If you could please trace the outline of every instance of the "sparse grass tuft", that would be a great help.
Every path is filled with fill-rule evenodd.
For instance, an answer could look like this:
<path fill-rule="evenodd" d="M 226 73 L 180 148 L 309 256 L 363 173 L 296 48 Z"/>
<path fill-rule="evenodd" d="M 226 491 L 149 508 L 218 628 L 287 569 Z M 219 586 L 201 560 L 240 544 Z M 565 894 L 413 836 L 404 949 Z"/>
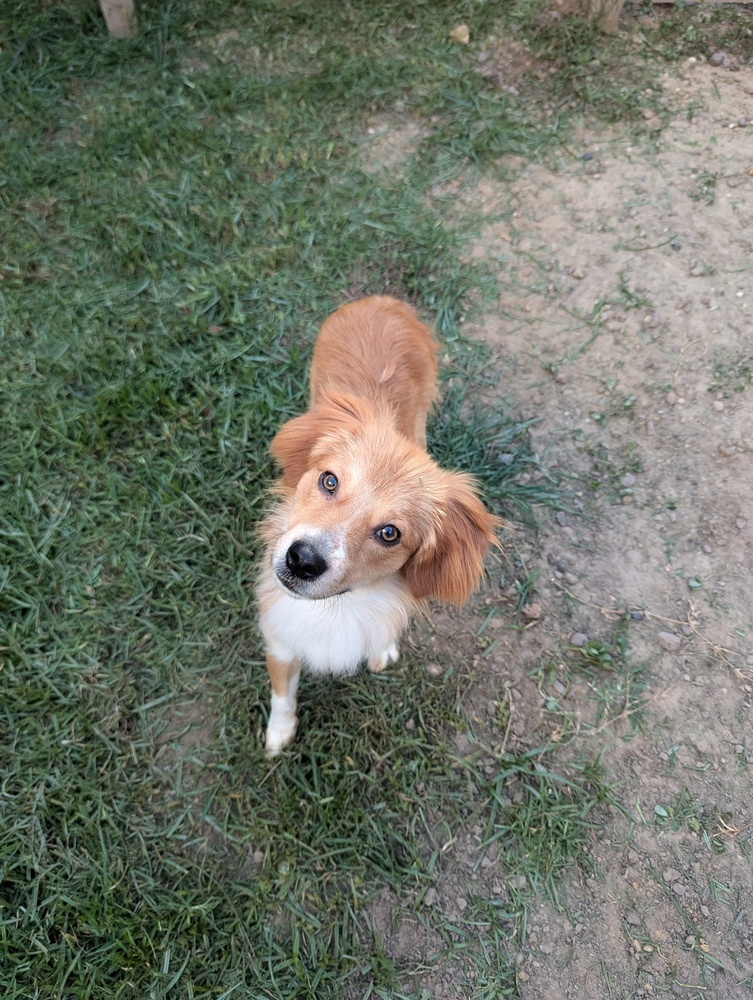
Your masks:
<path fill-rule="evenodd" d="M 576 863 L 585 871 L 591 871 L 591 835 L 601 822 L 599 809 L 614 804 L 602 767 L 598 762 L 561 764 L 556 767 L 547 764 L 539 747 L 517 757 L 504 756 L 499 762 L 499 771 L 490 781 L 490 808 L 483 844 L 485 849 L 494 844 L 501 853 L 506 865 L 519 876 L 517 883 L 513 880 L 511 892 L 513 901 L 524 898 L 528 887 L 545 890 L 553 899 L 557 900 L 557 876 L 569 865 Z"/>
<path fill-rule="evenodd" d="M 509 10 L 509 24 L 522 37 L 533 56 L 551 66 L 549 97 L 559 113 L 585 109 L 608 121 L 639 121 L 642 108 L 655 107 L 660 91 L 648 69 L 648 60 L 656 57 L 655 51 L 642 49 L 647 55 L 646 61 L 638 57 L 627 36 L 620 34 L 607 38 L 600 32 L 596 20 L 576 12 L 564 12 L 546 0 L 518 0 Z"/>
<path fill-rule="evenodd" d="M 481 484 L 484 496 L 500 510 L 534 525 L 536 508 L 556 505 L 561 496 L 560 484 L 543 468 L 538 456 L 530 448 L 528 430 L 536 422 L 535 418 L 515 423 L 502 407 L 472 401 L 475 395 L 496 384 L 497 374 L 488 367 L 478 346 L 459 343 L 452 364 L 444 370 L 441 408 L 428 429 L 429 449 L 440 465 L 459 468 L 472 472 Z"/>

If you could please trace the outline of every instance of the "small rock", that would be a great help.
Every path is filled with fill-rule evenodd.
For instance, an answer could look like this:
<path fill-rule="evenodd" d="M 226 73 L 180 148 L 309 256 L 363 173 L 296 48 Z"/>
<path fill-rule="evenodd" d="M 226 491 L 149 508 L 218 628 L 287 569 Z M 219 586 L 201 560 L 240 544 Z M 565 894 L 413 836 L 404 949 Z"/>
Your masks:
<path fill-rule="evenodd" d="M 735 449 L 733 445 L 727 444 L 720 444 L 718 447 L 718 452 L 721 457 L 731 457 L 735 455 Z"/>
<path fill-rule="evenodd" d="M 709 61 L 712 65 L 719 66 L 723 68 L 730 68 L 733 64 L 733 58 L 725 51 L 720 50 L 715 52 L 709 57 Z"/>
<path fill-rule="evenodd" d="M 555 680 L 553 684 L 553 689 L 557 694 L 562 695 L 566 693 L 567 689 L 565 685 L 560 680 Z"/>
<path fill-rule="evenodd" d="M 683 878 L 683 874 L 678 870 L 670 867 L 663 871 L 662 876 L 665 882 L 670 883 L 675 882 Z"/>
<path fill-rule="evenodd" d="M 521 610 L 522 616 L 528 621 L 538 621 L 541 617 L 542 611 L 540 603 L 533 603 L 524 605 Z"/>
<path fill-rule="evenodd" d="M 461 44 L 468 44 L 470 40 L 470 34 L 468 26 L 465 24 L 459 24 L 450 31 L 449 36 L 454 42 Z"/>
<path fill-rule="evenodd" d="M 409 718 L 405 724 L 405 729 L 409 731 L 414 731 L 416 728 L 416 724 L 414 718 Z"/>
<path fill-rule="evenodd" d="M 671 390 L 666 393 L 665 398 L 665 403 L 669 406 L 674 406 L 676 402 L 677 398 L 676 393 Z"/>
<path fill-rule="evenodd" d="M 629 863 L 635 865 L 640 863 L 641 859 L 639 854 L 633 849 L 629 849 L 627 853 L 627 858 Z"/>
<path fill-rule="evenodd" d="M 665 651 L 676 653 L 681 649 L 682 643 L 681 637 L 673 633 L 663 631 L 658 633 L 657 637 L 660 645 Z"/>
<path fill-rule="evenodd" d="M 621 503 L 624 505 L 632 505 L 634 502 L 634 498 L 631 494 L 626 494 L 621 497 Z"/>
<path fill-rule="evenodd" d="M 427 890 L 423 898 L 423 906 L 430 907 L 435 905 L 438 901 L 438 893 L 435 887 L 431 886 Z"/>
<path fill-rule="evenodd" d="M 689 272 L 690 276 L 700 276 L 704 274 L 705 269 L 703 265 L 697 260 L 693 260 L 691 264 Z"/>
<path fill-rule="evenodd" d="M 637 913 L 631 912 L 626 913 L 626 921 L 629 925 L 634 926 L 640 926 L 641 922 L 640 918 Z"/>
<path fill-rule="evenodd" d="M 580 632 L 576 632 L 571 635 L 569 642 L 573 646 L 579 648 L 585 647 L 588 641 L 588 636 L 584 633 Z"/>
<path fill-rule="evenodd" d="M 636 480 L 634 474 L 628 473 L 620 478 L 620 482 L 623 487 L 631 487 L 635 484 Z"/>
<path fill-rule="evenodd" d="M 565 526 L 567 523 L 567 515 L 562 511 L 557 511 L 555 514 L 555 521 L 561 526 Z"/>
<path fill-rule="evenodd" d="M 736 527 L 741 531 L 747 524 L 747 519 L 744 517 L 737 517 L 735 523 Z"/>
<path fill-rule="evenodd" d="M 464 912 L 467 908 L 468 904 L 467 900 L 463 897 L 458 897 L 456 901 L 457 907 L 460 911 L 460 912 Z"/>
<path fill-rule="evenodd" d="M 578 577 L 573 574 L 574 573 L 568 572 L 564 572 L 564 579 L 567 584 L 572 586 L 578 583 Z"/>
<path fill-rule="evenodd" d="M 428 675 L 435 678 L 439 677 L 443 674 L 443 669 L 441 665 L 437 663 L 433 662 L 427 664 L 425 669 Z"/>

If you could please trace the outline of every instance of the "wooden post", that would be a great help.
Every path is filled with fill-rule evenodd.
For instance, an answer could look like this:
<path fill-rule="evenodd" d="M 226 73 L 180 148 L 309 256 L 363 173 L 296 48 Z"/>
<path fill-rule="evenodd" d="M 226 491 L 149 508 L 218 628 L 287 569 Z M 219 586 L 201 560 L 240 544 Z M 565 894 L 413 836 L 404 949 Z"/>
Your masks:
<path fill-rule="evenodd" d="M 98 0 L 110 35 L 115 38 L 125 38 L 135 36 L 137 29 L 137 21 L 134 0 Z"/>
<path fill-rule="evenodd" d="M 587 16 L 597 20 L 600 29 L 606 33 L 617 34 L 619 22 L 624 0 L 582 0 L 583 11 Z"/>

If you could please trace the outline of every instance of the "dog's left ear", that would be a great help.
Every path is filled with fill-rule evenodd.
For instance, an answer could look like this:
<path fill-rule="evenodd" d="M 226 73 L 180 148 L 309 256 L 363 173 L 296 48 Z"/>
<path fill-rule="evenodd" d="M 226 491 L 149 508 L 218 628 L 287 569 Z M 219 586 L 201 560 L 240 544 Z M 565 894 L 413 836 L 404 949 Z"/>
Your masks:
<path fill-rule="evenodd" d="M 447 496 L 440 506 L 442 515 L 433 538 L 420 548 L 403 567 L 402 573 L 412 595 L 418 599 L 433 598 L 458 605 L 464 604 L 480 583 L 484 575 L 483 559 L 491 545 L 500 545 L 494 532 L 502 522 L 487 511 L 478 497 L 472 480 L 464 474 L 447 472 Z"/>

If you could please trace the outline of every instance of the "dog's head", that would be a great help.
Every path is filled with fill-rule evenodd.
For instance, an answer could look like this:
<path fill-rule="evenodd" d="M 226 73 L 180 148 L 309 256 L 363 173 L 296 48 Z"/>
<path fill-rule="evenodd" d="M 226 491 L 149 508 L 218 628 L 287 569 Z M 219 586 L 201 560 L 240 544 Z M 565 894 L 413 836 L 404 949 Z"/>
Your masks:
<path fill-rule="evenodd" d="M 389 413 L 360 398 L 332 394 L 325 402 L 282 426 L 270 448 L 283 470 L 282 484 L 289 497 L 272 549 L 272 563 L 278 580 L 290 593 L 309 600 L 330 597 L 400 573 L 412 595 L 419 600 L 431 597 L 457 604 L 464 603 L 483 577 L 483 556 L 496 540 L 494 530 L 499 521 L 484 508 L 469 476 L 440 469 L 422 449 L 397 432 Z"/>

